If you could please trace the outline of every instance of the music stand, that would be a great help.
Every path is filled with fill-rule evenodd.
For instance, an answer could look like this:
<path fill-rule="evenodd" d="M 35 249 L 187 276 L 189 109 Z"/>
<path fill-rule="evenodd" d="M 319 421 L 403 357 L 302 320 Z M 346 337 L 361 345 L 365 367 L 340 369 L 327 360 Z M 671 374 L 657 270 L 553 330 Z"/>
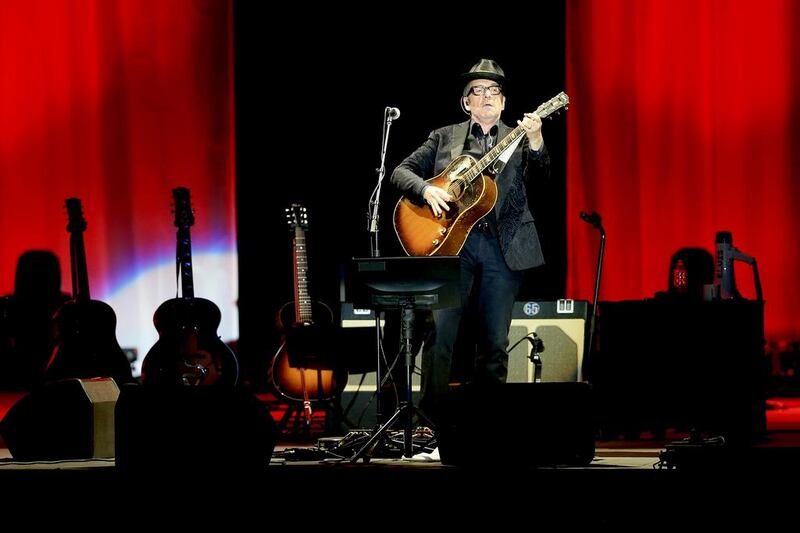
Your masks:
<path fill-rule="evenodd" d="M 460 305 L 460 258 L 455 256 L 434 257 L 396 257 L 354 258 L 351 263 L 346 284 L 347 298 L 356 307 L 376 310 L 401 309 L 400 349 L 405 361 L 406 375 L 406 399 L 401 399 L 394 413 L 383 426 L 378 420 L 378 428 L 366 443 L 350 460 L 354 463 L 370 451 L 381 437 L 404 415 L 404 456 L 412 457 L 412 421 L 415 410 L 412 399 L 413 354 L 411 346 L 414 311 L 418 309 L 438 309 Z M 377 367 L 376 392 L 380 395 L 380 359 Z"/>

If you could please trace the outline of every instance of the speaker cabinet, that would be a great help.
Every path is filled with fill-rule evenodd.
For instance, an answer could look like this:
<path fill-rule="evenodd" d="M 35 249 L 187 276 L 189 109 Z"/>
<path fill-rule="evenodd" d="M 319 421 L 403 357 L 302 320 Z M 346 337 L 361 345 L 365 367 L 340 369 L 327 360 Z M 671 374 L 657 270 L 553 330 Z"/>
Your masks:
<path fill-rule="evenodd" d="M 620 434 L 635 435 L 646 430 L 658 435 L 671 428 L 682 430 L 694 429 L 710 435 L 722 435 L 728 445 L 748 445 L 761 439 L 766 432 L 766 406 L 768 369 L 764 356 L 764 302 L 741 299 L 706 301 L 683 298 L 656 298 L 639 301 L 600 302 L 599 310 L 599 348 L 590 364 L 590 376 L 601 410 L 601 428 L 610 438 Z"/>
<path fill-rule="evenodd" d="M 554 302 L 516 302 L 509 334 L 509 347 L 513 346 L 526 335 L 534 332 L 542 341 L 545 350 L 541 353 L 542 369 L 541 378 L 543 382 L 575 382 L 584 381 L 582 369 L 583 363 L 587 310 L 587 301 L 559 300 Z M 523 341 L 510 351 L 509 356 L 507 381 L 511 383 L 522 382 L 533 382 L 535 367 L 529 357 L 531 353 L 531 343 Z"/>
<path fill-rule="evenodd" d="M 114 425 L 114 408 L 120 392 L 112 378 L 68 379 L 51 383 L 31 392 L 19 400 L 8 412 L 0 424 L 0 431 L 14 459 L 24 461 L 100 458 L 113 457 L 115 444 Z"/>
<path fill-rule="evenodd" d="M 157 471 L 186 474 L 227 473 L 231 475 L 262 472 L 268 465 L 275 445 L 276 428 L 267 406 L 251 393 L 244 390 L 224 387 L 157 387 L 134 385 L 124 385 L 116 407 L 116 466 L 128 475 Z"/>
<path fill-rule="evenodd" d="M 593 460 L 595 449 L 595 419 L 591 406 L 591 387 L 586 383 L 508 383 L 500 386 L 484 387 L 463 386 L 451 390 L 446 399 L 438 436 L 442 464 L 455 465 L 492 465 L 497 464 L 535 466 L 558 465 L 587 465 Z"/>

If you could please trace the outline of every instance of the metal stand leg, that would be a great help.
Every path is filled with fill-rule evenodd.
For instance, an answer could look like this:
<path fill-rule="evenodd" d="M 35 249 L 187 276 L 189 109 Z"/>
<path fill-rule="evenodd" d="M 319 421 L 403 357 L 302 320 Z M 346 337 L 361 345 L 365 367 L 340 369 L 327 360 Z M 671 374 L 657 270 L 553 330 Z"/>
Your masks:
<path fill-rule="evenodd" d="M 363 456 L 366 462 L 381 438 L 385 436 L 386 432 L 393 427 L 395 423 L 403 417 L 404 427 L 404 456 L 409 457 L 413 456 L 413 442 L 412 432 L 413 416 L 416 411 L 412 398 L 412 382 L 414 354 L 412 352 L 412 331 L 414 320 L 414 305 L 406 304 L 402 306 L 401 317 L 400 344 L 403 353 L 406 370 L 406 389 L 405 399 L 400 401 L 396 410 L 386 423 L 379 428 L 366 443 L 350 460 L 354 463 Z M 380 382 L 376 385 L 380 388 Z"/>

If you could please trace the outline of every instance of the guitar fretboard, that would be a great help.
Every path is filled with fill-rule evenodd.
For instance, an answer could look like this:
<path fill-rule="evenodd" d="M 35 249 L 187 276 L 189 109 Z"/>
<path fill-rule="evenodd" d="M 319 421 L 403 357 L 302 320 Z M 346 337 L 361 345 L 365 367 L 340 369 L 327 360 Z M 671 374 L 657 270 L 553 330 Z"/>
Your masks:
<path fill-rule="evenodd" d="M 86 222 L 83 217 L 81 200 L 77 198 L 69 198 L 65 200 L 68 213 L 69 221 L 67 229 L 70 233 L 70 249 L 71 271 L 73 298 L 77 301 L 86 302 L 90 300 L 90 293 L 88 279 L 88 275 L 83 234 L 86 229 Z"/>
<path fill-rule="evenodd" d="M 294 274 L 295 280 L 296 321 L 300 323 L 310 323 L 312 320 L 312 305 L 308 290 L 308 267 L 305 231 L 298 225 L 295 229 L 294 248 L 295 270 Z"/>
<path fill-rule="evenodd" d="M 179 263 L 181 276 L 181 293 L 183 298 L 187 299 L 194 298 L 192 260 L 191 242 L 190 231 L 188 227 L 183 228 L 179 228 L 177 232 L 177 258 Z"/>

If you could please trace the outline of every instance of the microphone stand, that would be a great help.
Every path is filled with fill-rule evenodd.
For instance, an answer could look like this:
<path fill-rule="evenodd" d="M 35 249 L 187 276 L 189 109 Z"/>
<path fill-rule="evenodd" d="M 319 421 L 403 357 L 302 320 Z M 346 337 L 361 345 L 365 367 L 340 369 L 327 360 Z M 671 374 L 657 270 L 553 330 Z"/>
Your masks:
<path fill-rule="evenodd" d="M 507 350 L 508 354 L 522 342 L 522 341 L 527 340 L 531 343 L 531 350 L 528 358 L 534 365 L 534 383 L 542 383 L 541 373 L 542 375 L 542 363 L 540 355 L 545 349 L 543 342 L 535 332 L 531 332 L 523 337 Z"/>
<path fill-rule="evenodd" d="M 379 217 L 380 195 L 382 186 L 382 182 L 385 175 L 385 160 L 390 129 L 394 119 L 394 115 L 390 112 L 391 108 L 387 107 L 384 113 L 384 119 L 382 137 L 380 161 L 380 167 L 375 171 L 378 175 L 378 180 L 369 204 L 369 223 L 368 230 L 371 235 L 370 247 L 371 249 L 371 257 L 380 257 L 379 244 Z"/>
<path fill-rule="evenodd" d="M 756 259 L 741 252 L 736 248 L 732 246 L 733 258 L 742 261 L 750 265 L 753 271 L 754 287 L 757 301 L 763 301 L 763 296 L 761 282 Z"/>
<path fill-rule="evenodd" d="M 581 212 L 580 215 L 581 219 L 590 224 L 600 232 L 600 240 L 596 270 L 596 275 L 592 306 L 592 315 L 590 321 L 588 345 L 587 354 L 584 356 L 588 359 L 592 352 L 594 347 L 594 338 L 597 310 L 597 306 L 602 269 L 606 235 L 605 231 L 602 225 L 600 215 L 595 212 L 588 214 Z"/>
<path fill-rule="evenodd" d="M 370 245 L 371 257 L 380 257 L 379 244 L 379 219 L 380 197 L 382 182 L 385 175 L 385 162 L 390 128 L 395 117 L 391 112 L 391 108 L 385 107 L 380 158 L 380 166 L 376 170 L 378 177 L 376 186 L 370 199 L 368 214 L 369 223 L 367 228 L 370 234 Z M 382 414 L 380 397 L 383 384 L 381 369 L 382 355 L 382 340 L 380 320 L 381 311 L 373 310 L 375 314 L 375 332 L 377 359 L 376 374 L 376 392 L 375 396 L 376 418 L 376 424 L 380 427 Z"/>

